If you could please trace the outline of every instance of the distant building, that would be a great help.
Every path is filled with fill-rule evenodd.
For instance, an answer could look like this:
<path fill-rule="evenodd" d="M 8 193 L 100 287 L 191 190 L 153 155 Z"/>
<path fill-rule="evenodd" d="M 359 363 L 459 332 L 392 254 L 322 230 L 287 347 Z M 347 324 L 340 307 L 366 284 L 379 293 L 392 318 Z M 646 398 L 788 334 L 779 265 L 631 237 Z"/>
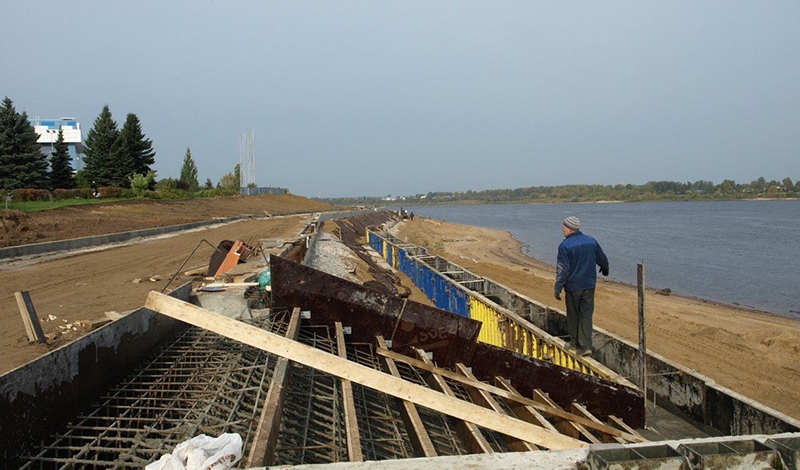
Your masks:
<path fill-rule="evenodd" d="M 63 130 L 63 136 L 64 140 L 67 145 L 73 166 L 77 170 L 83 169 L 83 164 L 84 150 L 83 145 L 82 132 L 79 124 L 75 118 L 67 117 L 63 117 L 59 119 L 40 119 L 38 116 L 30 121 L 39 137 L 37 141 L 40 144 L 42 153 L 49 158 L 54 151 L 59 129 Z"/>

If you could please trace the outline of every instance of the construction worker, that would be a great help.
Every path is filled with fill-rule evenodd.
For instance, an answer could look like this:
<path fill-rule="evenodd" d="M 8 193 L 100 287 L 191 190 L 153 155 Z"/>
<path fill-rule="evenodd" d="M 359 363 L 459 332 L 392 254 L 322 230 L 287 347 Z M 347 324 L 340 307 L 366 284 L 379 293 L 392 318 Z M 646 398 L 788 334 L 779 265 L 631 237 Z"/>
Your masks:
<path fill-rule="evenodd" d="M 602 274 L 607 277 L 609 273 L 609 261 L 595 238 L 582 234 L 580 220 L 574 216 L 569 216 L 563 221 L 562 230 L 565 237 L 558 249 L 557 268 L 555 287 L 555 298 L 560 301 L 562 288 L 565 292 L 567 312 L 567 327 L 570 338 L 569 347 L 578 351 L 581 356 L 591 356 L 593 352 L 591 339 L 596 277 L 595 265 L 599 266 Z"/>

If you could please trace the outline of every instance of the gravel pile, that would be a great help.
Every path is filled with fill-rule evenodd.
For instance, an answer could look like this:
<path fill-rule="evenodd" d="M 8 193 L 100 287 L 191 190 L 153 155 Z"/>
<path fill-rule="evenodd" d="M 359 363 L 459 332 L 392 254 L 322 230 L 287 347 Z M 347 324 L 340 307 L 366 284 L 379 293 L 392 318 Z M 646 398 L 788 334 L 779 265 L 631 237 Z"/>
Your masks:
<path fill-rule="evenodd" d="M 309 267 L 355 282 L 359 282 L 355 276 L 350 273 L 356 265 L 356 258 L 350 249 L 345 245 L 334 235 L 330 233 L 323 232 L 317 242 L 314 250 L 310 252 L 308 263 Z"/>

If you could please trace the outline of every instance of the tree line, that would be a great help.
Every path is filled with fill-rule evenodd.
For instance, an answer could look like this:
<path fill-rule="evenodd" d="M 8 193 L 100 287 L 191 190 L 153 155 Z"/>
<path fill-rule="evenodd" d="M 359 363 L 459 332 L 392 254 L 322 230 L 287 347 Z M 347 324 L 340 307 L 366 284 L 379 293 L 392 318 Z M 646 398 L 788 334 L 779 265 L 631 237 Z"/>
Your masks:
<path fill-rule="evenodd" d="M 711 181 L 700 180 L 693 182 L 653 181 L 642 184 L 534 186 L 511 189 L 497 189 L 477 191 L 451 192 L 431 192 L 406 196 L 394 197 L 390 195 L 378 197 L 327 198 L 321 200 L 336 205 L 371 205 L 392 203 L 405 204 L 482 203 L 527 203 L 616 201 L 625 202 L 671 200 L 708 200 L 764 198 L 800 198 L 800 181 L 793 181 L 789 176 L 779 181 L 760 177 L 748 183 L 738 183 L 733 180 L 726 179 L 717 184 Z"/>
<path fill-rule="evenodd" d="M 215 187 L 210 178 L 201 186 L 198 180 L 198 168 L 192 156 L 190 147 L 186 150 L 179 178 L 166 178 L 156 181 L 156 172 L 152 169 L 156 155 L 152 141 L 145 136 L 139 119 L 135 113 L 128 113 L 122 128 L 118 127 L 108 105 L 104 106 L 87 134 L 84 144 L 84 169 L 77 171 L 73 168 L 68 146 L 60 128 L 49 160 L 41 151 L 38 136 L 26 113 L 16 111 L 13 101 L 6 96 L 0 107 L 0 190 L 10 191 L 23 189 L 46 190 L 71 190 L 75 188 L 117 188 L 116 194 L 125 195 L 119 190 L 132 191 L 133 195 L 162 198 L 179 198 L 190 194 L 202 192 L 201 196 L 209 196 L 238 193 L 240 182 L 239 164 L 231 172 L 223 176 Z"/>

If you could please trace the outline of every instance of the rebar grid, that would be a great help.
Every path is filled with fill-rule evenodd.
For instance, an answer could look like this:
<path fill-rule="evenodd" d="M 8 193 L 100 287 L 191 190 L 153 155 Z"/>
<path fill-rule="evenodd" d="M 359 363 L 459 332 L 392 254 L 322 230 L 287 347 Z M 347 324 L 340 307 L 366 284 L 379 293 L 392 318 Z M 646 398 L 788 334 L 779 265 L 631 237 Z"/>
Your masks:
<path fill-rule="evenodd" d="M 338 378 L 292 362 L 290 370 L 289 381 L 274 457 L 274 465 L 290 465 L 347 461 L 346 435 L 343 424 L 343 413 Z M 326 326 L 302 326 L 297 341 L 336 355 L 335 341 Z"/>
<path fill-rule="evenodd" d="M 438 455 L 460 455 L 467 454 L 468 450 L 460 438 L 456 429 L 456 419 L 423 407 L 418 407 L 419 414 L 425 428 L 428 432 L 430 438 Z M 396 364 L 401 377 L 405 380 L 424 386 L 428 387 L 428 384 L 419 370 L 407 364 L 398 361 Z"/>
<path fill-rule="evenodd" d="M 375 460 L 396 459 L 414 457 L 413 451 L 401 417 L 394 398 L 383 393 L 357 384 L 353 384 L 355 406 L 362 447 L 363 456 L 365 460 Z M 381 370 L 380 364 L 370 344 L 356 343 L 347 345 L 348 359 L 366 366 Z"/>
<path fill-rule="evenodd" d="M 216 435 L 226 432 L 236 432 L 242 436 L 247 450 L 276 360 L 266 353 L 199 328 L 189 327 L 100 399 L 99 403 L 67 425 L 64 432 L 53 436 L 53 442 L 43 445 L 38 453 L 23 459 L 28 461 L 20 468 L 25 470 L 74 469 L 140 469 L 165 453 L 171 452 L 174 446 L 200 433 Z M 284 312 L 268 317 L 249 322 L 279 334 L 286 331 L 288 317 Z"/>

